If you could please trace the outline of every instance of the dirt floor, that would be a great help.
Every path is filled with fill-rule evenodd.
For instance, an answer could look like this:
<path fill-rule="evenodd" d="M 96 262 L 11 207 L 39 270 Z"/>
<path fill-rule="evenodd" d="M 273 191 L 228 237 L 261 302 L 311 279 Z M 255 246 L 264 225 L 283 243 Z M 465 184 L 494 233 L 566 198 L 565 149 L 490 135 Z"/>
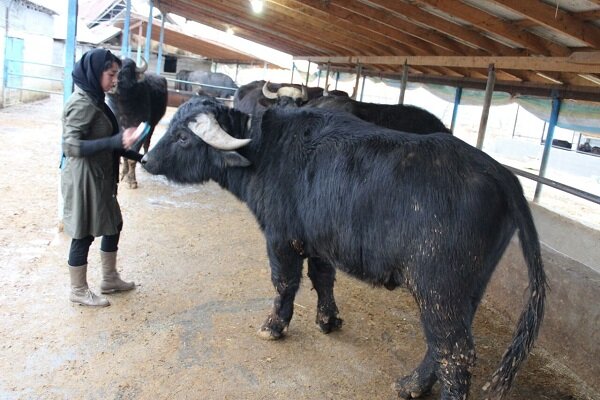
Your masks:
<path fill-rule="evenodd" d="M 324 336 L 314 325 L 316 297 L 307 278 L 303 281 L 287 337 L 280 341 L 263 341 L 255 334 L 271 307 L 274 290 L 270 282 L 264 240 L 252 215 L 246 207 L 213 183 L 202 186 L 177 186 L 138 170 L 139 189 L 131 190 L 122 185 L 119 196 L 125 222 L 119 257 L 123 277 L 137 282 L 136 291 L 110 296 L 111 306 L 100 310 L 72 305 L 68 300 L 69 280 L 66 266 L 69 238 L 57 231 L 60 118 L 62 99 L 57 96 L 49 100 L 0 110 L 0 149 L 2 206 L 0 224 L 0 399 L 393 399 L 392 381 L 408 373 L 419 363 L 425 349 L 416 307 L 406 291 L 375 289 L 339 273 L 335 291 L 344 325 L 343 330 Z M 537 347 L 521 370 L 508 400 L 575 400 L 600 399 L 566 369 L 545 355 L 544 350 Z M 482 307 L 474 327 L 479 361 L 474 371 L 472 399 L 482 399 L 480 390 L 495 368 L 510 339 L 512 328 L 501 315 Z M 92 288 L 98 288 L 100 280 L 98 241 L 94 243 L 90 255 L 89 280 Z M 438 399 L 438 385 L 427 399 Z"/>

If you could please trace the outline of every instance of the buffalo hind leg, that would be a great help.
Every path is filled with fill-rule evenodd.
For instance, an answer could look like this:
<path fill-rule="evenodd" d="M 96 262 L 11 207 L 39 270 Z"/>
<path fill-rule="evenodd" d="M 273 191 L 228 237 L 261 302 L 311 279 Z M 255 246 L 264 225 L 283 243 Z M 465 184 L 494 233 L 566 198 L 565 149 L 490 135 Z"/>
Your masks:
<path fill-rule="evenodd" d="M 269 243 L 267 247 L 271 270 L 271 279 L 273 284 L 277 291 L 277 295 L 274 300 L 273 309 L 259 330 L 258 333 L 261 338 L 268 339 L 279 339 L 283 337 L 293 315 L 293 305 L 296 293 L 299 287 L 301 279 L 303 259 L 287 244 L 273 244 Z"/>
<path fill-rule="evenodd" d="M 437 364 L 433 357 L 433 353 L 429 347 L 428 348 L 427 353 L 419 366 L 415 369 L 411 375 L 398 379 L 394 385 L 394 389 L 397 391 L 399 398 L 406 399 L 413 399 L 418 398 L 429 393 L 437 380 L 436 372 Z"/>
<path fill-rule="evenodd" d="M 335 269 L 328 263 L 318 258 L 308 258 L 308 275 L 318 296 L 316 323 L 322 332 L 329 333 L 342 327 L 343 320 L 337 317 L 339 312 L 336 304 L 333 291 L 335 276 Z"/>
<path fill-rule="evenodd" d="M 475 363 L 476 358 L 471 328 L 474 312 L 471 301 L 464 297 L 456 297 L 451 304 L 441 304 L 427 301 L 428 307 L 421 306 L 422 320 L 428 347 L 431 351 L 431 355 L 435 364 L 436 376 L 441 385 L 440 400 L 464 400 L 468 398 L 471 380 L 471 371 Z"/>

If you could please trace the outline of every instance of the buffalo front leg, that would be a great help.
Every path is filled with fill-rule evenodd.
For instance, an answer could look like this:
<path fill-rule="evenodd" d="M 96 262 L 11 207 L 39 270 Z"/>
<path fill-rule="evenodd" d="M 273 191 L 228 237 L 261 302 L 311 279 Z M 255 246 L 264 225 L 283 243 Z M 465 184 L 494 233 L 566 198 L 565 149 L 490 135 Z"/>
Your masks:
<path fill-rule="evenodd" d="M 135 171 L 137 162 L 134 160 L 126 160 L 125 164 L 128 164 L 128 172 L 126 178 L 128 185 L 129 189 L 136 189 L 138 186 Z"/>
<path fill-rule="evenodd" d="M 122 157 L 121 160 L 121 165 L 122 163 L 121 169 L 120 176 L 119 180 L 122 181 L 128 176 L 129 172 L 129 166 L 128 161 L 126 158 Z"/>
<path fill-rule="evenodd" d="M 287 243 L 282 244 L 268 244 L 267 248 L 270 261 L 271 273 L 271 280 L 277 292 L 277 295 L 274 300 L 273 309 L 261 327 L 258 332 L 259 336 L 265 339 L 274 340 L 283 337 L 291 319 L 293 314 L 293 305 L 295 296 L 301 281 L 303 259 L 291 249 Z"/>
<path fill-rule="evenodd" d="M 343 320 L 337 317 L 339 312 L 336 304 L 333 290 L 335 279 L 335 270 L 330 264 L 319 258 L 308 258 L 308 275 L 318 296 L 316 323 L 322 332 L 329 333 L 342 327 Z"/>

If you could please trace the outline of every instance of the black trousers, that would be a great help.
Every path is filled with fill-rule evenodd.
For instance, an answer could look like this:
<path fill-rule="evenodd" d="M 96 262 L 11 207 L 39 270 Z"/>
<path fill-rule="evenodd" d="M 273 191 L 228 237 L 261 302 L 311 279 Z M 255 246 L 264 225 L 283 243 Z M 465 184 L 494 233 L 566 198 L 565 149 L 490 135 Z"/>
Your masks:
<path fill-rule="evenodd" d="M 69 252 L 68 262 L 69 266 L 82 266 L 87 264 L 89 249 L 95 238 L 91 235 L 80 239 L 72 239 Z M 122 228 L 122 223 L 119 227 L 119 233 L 112 235 L 106 235 L 102 237 L 100 248 L 103 252 L 113 252 L 118 250 L 118 244 L 120 236 L 120 232 Z"/>

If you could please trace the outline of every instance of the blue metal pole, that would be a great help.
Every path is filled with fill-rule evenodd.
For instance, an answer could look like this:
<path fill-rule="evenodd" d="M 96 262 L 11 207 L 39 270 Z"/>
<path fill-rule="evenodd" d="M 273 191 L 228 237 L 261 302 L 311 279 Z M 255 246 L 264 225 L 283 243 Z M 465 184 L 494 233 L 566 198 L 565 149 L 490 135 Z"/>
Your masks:
<path fill-rule="evenodd" d="M 156 68 L 156 73 L 159 74 L 161 73 L 162 55 L 163 46 L 164 38 L 164 22 L 165 15 L 161 11 L 161 26 L 159 43 L 158 52 L 158 56 Z"/>
<path fill-rule="evenodd" d="M 454 103 L 450 129 L 454 132 L 455 127 L 458 110 L 460 103 L 462 95 L 462 88 L 457 86 L 456 90 Z"/>
<path fill-rule="evenodd" d="M 154 1 L 150 0 L 149 3 L 150 8 L 146 32 L 146 38 L 144 52 L 144 57 L 147 63 L 149 64 L 150 62 L 151 37 L 152 33 L 153 10 L 153 2 Z"/>
<path fill-rule="evenodd" d="M 76 37 L 77 23 L 77 12 L 78 14 L 77 0 L 69 0 L 68 5 L 67 28 L 67 35 L 65 45 L 65 65 L 64 72 L 63 95 L 63 101 L 66 103 L 73 91 L 73 81 L 72 74 L 75 62 Z"/>
<path fill-rule="evenodd" d="M 126 0 L 126 11 L 123 31 L 122 34 L 122 42 L 121 57 L 125 57 L 130 58 L 131 56 L 130 45 L 129 41 L 130 31 L 130 24 L 131 4 L 131 0 Z"/>
<path fill-rule="evenodd" d="M 561 104 L 561 100 L 558 96 L 558 92 L 554 92 L 552 102 L 552 109 L 549 122 L 548 129 L 541 162 L 539 174 L 540 177 L 545 177 L 546 170 L 552 144 L 554 132 L 558 120 L 560 109 Z M 537 202 L 541 193 L 542 185 L 539 181 L 536 185 L 533 201 Z"/>

